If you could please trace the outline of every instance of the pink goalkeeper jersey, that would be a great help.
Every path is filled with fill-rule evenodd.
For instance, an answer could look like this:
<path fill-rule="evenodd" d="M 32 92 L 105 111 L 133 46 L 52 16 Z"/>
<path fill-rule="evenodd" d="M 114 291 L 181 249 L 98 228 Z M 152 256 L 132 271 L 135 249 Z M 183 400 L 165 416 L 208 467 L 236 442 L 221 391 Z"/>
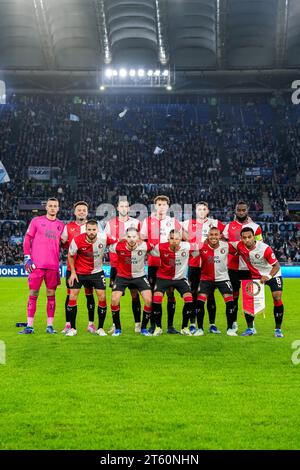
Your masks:
<path fill-rule="evenodd" d="M 36 267 L 42 269 L 52 269 L 57 270 L 59 269 L 60 245 L 61 238 L 64 227 L 64 223 L 58 219 L 50 220 L 45 216 L 39 216 L 32 219 L 25 236 L 23 245 L 24 251 L 24 255 L 30 255 L 31 258 Z"/>

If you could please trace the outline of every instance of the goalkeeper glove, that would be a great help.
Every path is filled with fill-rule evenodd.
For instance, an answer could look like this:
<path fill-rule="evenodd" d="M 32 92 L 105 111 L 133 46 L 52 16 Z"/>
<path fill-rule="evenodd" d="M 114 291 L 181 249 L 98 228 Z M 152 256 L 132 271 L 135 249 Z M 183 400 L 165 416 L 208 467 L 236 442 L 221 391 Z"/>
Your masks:
<path fill-rule="evenodd" d="M 29 255 L 25 255 L 24 258 L 25 265 L 25 269 L 28 273 L 32 273 L 36 267 L 31 259 Z"/>

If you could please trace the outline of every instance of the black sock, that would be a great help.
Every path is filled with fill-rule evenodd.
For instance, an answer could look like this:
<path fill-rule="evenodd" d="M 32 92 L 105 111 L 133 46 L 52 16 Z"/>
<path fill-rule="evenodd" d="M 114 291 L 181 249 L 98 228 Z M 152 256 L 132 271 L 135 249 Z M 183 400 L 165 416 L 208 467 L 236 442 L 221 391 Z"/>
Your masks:
<path fill-rule="evenodd" d="M 144 307 L 143 314 L 142 323 L 141 328 L 142 330 L 147 328 L 147 325 L 150 318 L 151 320 L 152 312 L 150 308 L 149 308 L 147 312 Z"/>
<path fill-rule="evenodd" d="M 183 307 L 182 316 L 182 329 L 187 327 L 188 325 L 189 319 L 190 319 L 193 308 L 193 302 L 186 302 Z"/>
<path fill-rule="evenodd" d="M 69 306 L 69 304 L 67 308 L 68 312 L 68 317 L 71 324 L 71 328 L 76 329 L 76 321 L 77 309 L 77 305 L 73 306 Z"/>
<path fill-rule="evenodd" d="M 283 304 L 279 306 L 274 306 L 274 310 L 275 328 L 277 329 L 281 329 L 282 319 L 283 321 L 284 308 Z"/>
<path fill-rule="evenodd" d="M 198 299 L 197 302 L 196 315 L 198 328 L 201 329 L 199 328 L 203 329 L 203 323 L 205 311 L 204 308 L 205 304 L 206 303 L 201 300 Z"/>
<path fill-rule="evenodd" d="M 192 293 L 193 297 L 193 305 L 191 311 L 190 318 L 190 322 L 191 324 L 195 324 L 196 322 L 196 317 L 197 299 L 197 295 L 198 295 L 197 291 Z"/>
<path fill-rule="evenodd" d="M 67 295 L 65 302 L 65 311 L 66 323 L 70 323 L 70 318 L 68 309 L 69 297 L 71 296 Z"/>
<path fill-rule="evenodd" d="M 106 317 L 107 307 L 99 306 L 98 304 L 98 329 L 103 328 L 104 322 Z"/>
<path fill-rule="evenodd" d="M 88 294 L 90 295 L 86 295 L 87 306 L 89 322 L 94 322 L 95 304 L 95 302 L 93 294 Z"/>
<path fill-rule="evenodd" d="M 233 322 L 236 322 L 237 321 L 238 309 L 238 296 L 236 299 L 235 297 L 233 301 L 234 303 L 233 319 Z"/>
<path fill-rule="evenodd" d="M 156 326 L 161 328 L 162 327 L 161 323 L 162 319 L 162 304 L 154 303 L 152 305 L 153 319 L 155 323 Z"/>
<path fill-rule="evenodd" d="M 233 301 L 230 301 L 226 302 L 226 311 L 227 325 L 227 329 L 232 329 L 233 324 L 234 312 L 234 303 Z"/>
<path fill-rule="evenodd" d="M 132 309 L 134 317 L 135 323 L 140 323 L 141 321 L 141 305 L 139 296 L 138 294 L 137 298 L 132 299 Z"/>
<path fill-rule="evenodd" d="M 168 297 L 167 307 L 168 321 L 168 328 L 173 326 L 174 317 L 176 308 L 176 302 L 175 297 Z"/>
<path fill-rule="evenodd" d="M 209 323 L 211 324 L 215 324 L 216 314 L 216 304 L 214 294 L 212 294 L 208 296 L 207 301 L 207 307 L 209 319 Z"/>
<path fill-rule="evenodd" d="M 253 324 L 254 318 L 252 315 L 245 313 L 244 316 L 245 314 L 245 319 L 247 323 L 247 327 L 249 328 L 253 328 Z"/>
<path fill-rule="evenodd" d="M 115 326 L 115 329 L 121 329 L 120 316 L 120 307 L 112 307 L 112 319 Z"/>

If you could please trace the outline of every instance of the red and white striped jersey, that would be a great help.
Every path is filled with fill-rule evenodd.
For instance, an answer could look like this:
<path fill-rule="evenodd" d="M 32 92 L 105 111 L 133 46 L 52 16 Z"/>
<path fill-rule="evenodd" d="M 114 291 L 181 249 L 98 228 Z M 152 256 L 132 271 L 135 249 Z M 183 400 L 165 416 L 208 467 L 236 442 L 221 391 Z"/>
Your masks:
<path fill-rule="evenodd" d="M 209 230 L 213 227 L 217 227 L 220 231 L 222 233 L 224 229 L 225 225 L 218 220 L 210 218 L 206 218 L 201 223 L 198 219 L 193 219 L 185 220 L 182 224 L 182 228 L 187 232 L 189 239 L 190 243 L 196 243 L 200 245 L 205 242 L 207 238 Z M 200 267 L 200 255 L 197 257 L 190 256 L 189 261 L 189 266 L 196 267 Z"/>
<path fill-rule="evenodd" d="M 265 243 L 260 241 L 256 243 L 254 248 L 250 250 L 246 247 L 242 241 L 231 244 L 241 256 L 245 262 L 250 272 L 253 279 L 259 279 L 263 276 L 266 276 L 270 274 L 273 265 L 277 263 L 278 261 L 271 247 Z M 281 276 L 281 269 L 273 276 L 276 277 Z"/>
<path fill-rule="evenodd" d="M 128 228 L 133 227 L 137 228 L 138 231 L 140 231 L 140 224 L 139 220 L 131 217 L 128 217 L 126 221 L 121 221 L 118 216 L 109 220 L 106 225 L 104 231 L 107 234 L 118 241 L 123 238 Z M 109 252 L 109 256 L 111 267 L 117 267 L 118 257 L 116 253 Z"/>
<path fill-rule="evenodd" d="M 201 275 L 200 279 L 204 281 L 213 281 L 211 282 L 227 281 L 229 280 L 228 267 L 228 257 L 229 253 L 236 253 L 236 249 L 226 242 L 221 240 L 216 248 L 212 248 L 208 242 L 205 242 L 200 249 L 201 265 Z"/>
<path fill-rule="evenodd" d="M 198 248 L 199 248 L 197 244 L 192 244 L 188 242 L 181 242 L 178 248 L 175 252 L 171 250 L 169 242 L 161 243 L 157 245 L 152 249 L 150 253 L 155 256 L 159 257 L 160 261 L 160 265 L 157 272 L 157 278 L 177 280 L 186 278 L 186 273 L 188 265 L 189 256 L 192 252 L 196 257 L 199 253 Z"/>
<path fill-rule="evenodd" d="M 70 245 L 69 249 L 69 253 L 73 256 L 77 255 L 75 261 L 75 270 L 77 274 L 81 274 L 85 275 L 97 273 L 103 271 L 103 258 L 106 246 L 116 243 L 116 240 L 103 233 L 98 233 L 96 239 L 94 243 L 88 241 L 85 232 L 73 239 Z"/>
<path fill-rule="evenodd" d="M 82 225 L 79 224 L 75 221 L 71 221 L 65 225 L 62 235 L 62 240 L 64 244 L 64 248 L 68 249 L 73 239 L 79 235 L 86 232 L 86 223 L 80 224 Z M 67 270 L 70 270 L 70 266 L 68 262 L 67 265 Z"/>
<path fill-rule="evenodd" d="M 245 227 L 250 227 L 254 230 L 255 239 L 258 241 L 262 241 L 262 231 L 260 226 L 254 222 L 249 218 L 243 223 L 241 223 L 236 220 L 230 222 L 224 227 L 223 235 L 226 240 L 230 242 L 236 242 L 240 241 L 241 237 L 240 232 Z M 246 270 L 248 269 L 245 263 L 242 258 L 238 255 L 233 255 L 229 254 L 228 261 L 228 268 L 236 270 Z"/>
<path fill-rule="evenodd" d="M 126 241 L 124 241 L 111 245 L 109 249 L 110 253 L 116 254 L 118 263 L 117 264 L 117 275 L 129 279 L 141 277 L 146 275 L 145 270 L 145 258 L 148 252 L 153 249 L 153 245 L 147 242 L 143 242 L 137 246 L 134 250 L 129 250 L 127 247 Z"/>
<path fill-rule="evenodd" d="M 143 221 L 141 229 L 141 238 L 145 239 L 149 242 L 155 245 L 168 242 L 169 232 L 174 229 L 181 231 L 181 224 L 177 219 L 173 217 L 167 216 L 163 219 L 158 219 L 155 215 L 151 215 Z M 160 266 L 160 258 L 149 253 L 148 260 L 148 266 Z"/>

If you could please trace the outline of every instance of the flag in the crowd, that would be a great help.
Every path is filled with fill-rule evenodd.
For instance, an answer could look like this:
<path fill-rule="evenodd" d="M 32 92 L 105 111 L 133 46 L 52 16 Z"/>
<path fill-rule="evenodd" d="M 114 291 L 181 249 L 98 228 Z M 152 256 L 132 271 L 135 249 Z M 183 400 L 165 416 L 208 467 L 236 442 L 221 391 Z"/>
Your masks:
<path fill-rule="evenodd" d="M 10 181 L 10 178 L 2 162 L 0 160 L 0 184 L 2 183 L 6 183 Z"/>
<path fill-rule="evenodd" d="M 248 314 L 254 316 L 264 311 L 265 307 L 265 293 L 264 284 L 262 284 L 257 280 L 242 280 L 242 283 L 243 311 Z"/>
<path fill-rule="evenodd" d="M 125 116 L 128 110 L 129 109 L 125 107 L 123 111 L 118 114 L 119 117 L 122 118 Z"/>
<path fill-rule="evenodd" d="M 72 121 L 77 122 L 81 121 L 80 120 L 78 116 L 74 114 L 70 114 L 69 120 Z"/>
<path fill-rule="evenodd" d="M 153 152 L 155 156 L 156 155 L 159 155 L 163 153 L 164 151 L 164 149 L 160 148 L 162 147 L 156 146 Z"/>

